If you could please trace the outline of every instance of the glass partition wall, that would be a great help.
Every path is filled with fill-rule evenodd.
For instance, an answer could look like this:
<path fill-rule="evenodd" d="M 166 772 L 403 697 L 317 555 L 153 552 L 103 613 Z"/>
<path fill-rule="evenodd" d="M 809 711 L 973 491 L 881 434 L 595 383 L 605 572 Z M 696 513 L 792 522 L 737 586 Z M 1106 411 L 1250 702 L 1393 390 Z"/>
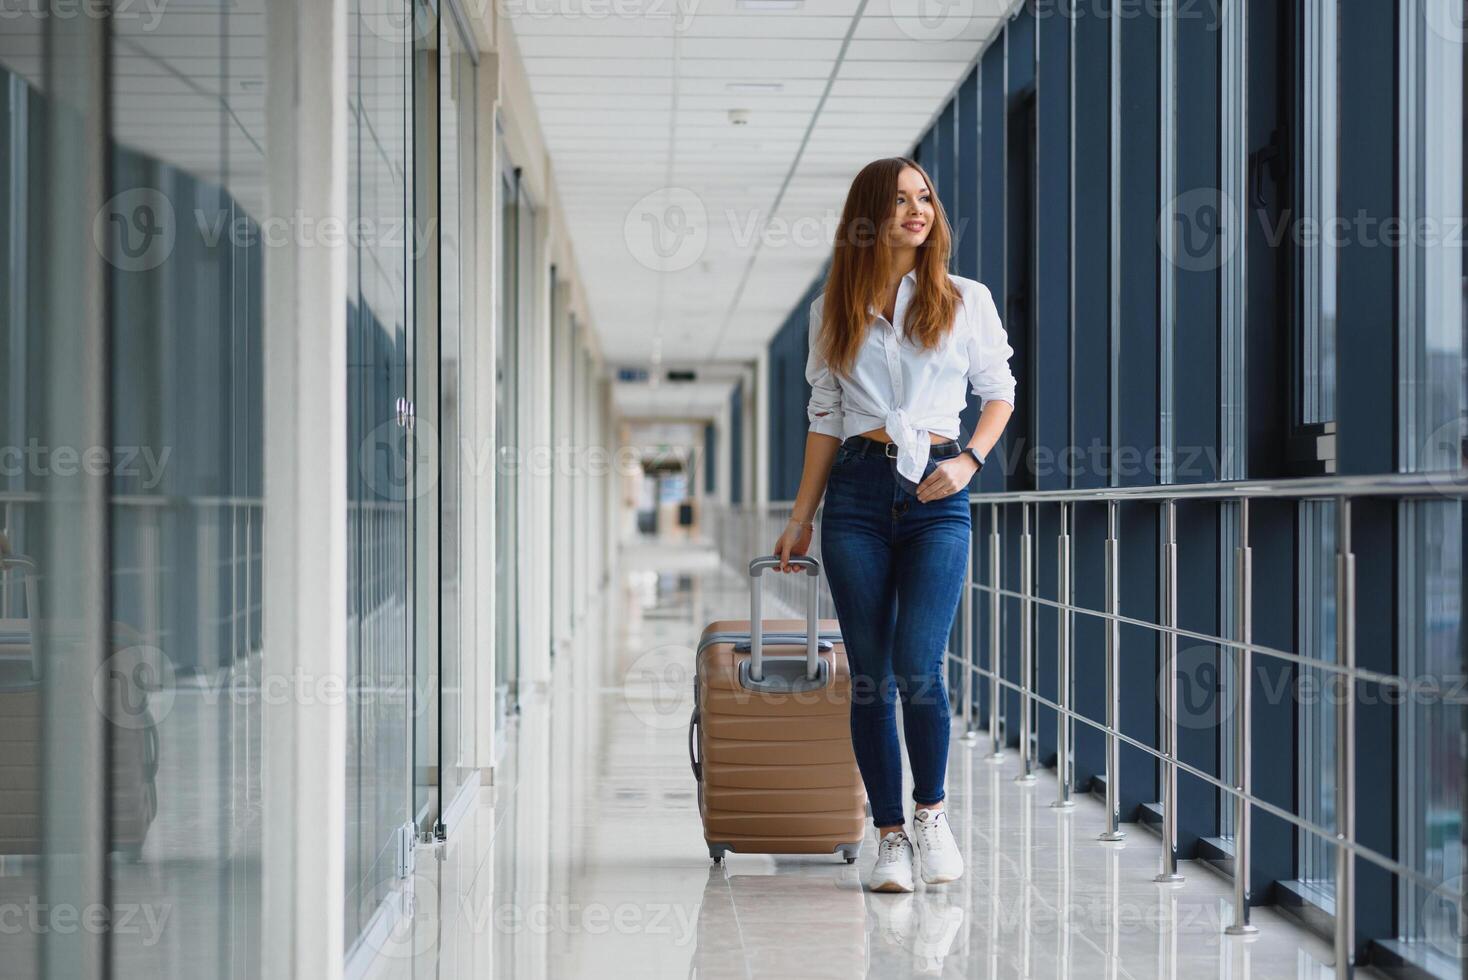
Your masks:
<path fill-rule="evenodd" d="M 414 544 L 410 536 L 411 471 L 409 413 L 403 409 L 409 393 L 409 355 L 412 336 L 414 269 L 400 229 L 411 228 L 414 22 L 395 15 L 398 5 L 391 0 L 350 0 L 348 7 L 348 217 L 357 219 L 362 234 L 349 236 L 348 291 L 348 689 L 352 691 L 347 728 L 347 831 L 345 944 L 351 948 L 394 887 L 411 812 L 412 711 L 414 667 L 411 657 Z"/>
<path fill-rule="evenodd" d="M 5 720 L 5 788 L 0 794 L 0 898 L 9 908 L 87 907 L 106 898 L 112 865 L 106 797 L 91 790 L 104 773 L 110 727 L 101 706 L 130 705 L 132 739 L 133 838 L 154 815 L 148 792 L 149 712 L 137 687 L 104 685 L 96 702 L 92 683 L 107 659 L 107 638 L 135 651 L 141 644 L 108 635 L 106 462 L 99 467 L 97 453 L 109 453 L 105 419 L 106 278 L 107 232 L 94 244 L 94 222 L 106 197 L 106 121 L 101 98 L 108 69 L 101 26 L 87 19 L 21 17 L 7 21 L 0 56 L 0 411 L 0 664 L 0 718 Z M 101 936 L 31 928 L 4 936 L 4 967 L 34 973 L 44 965 L 56 975 L 100 973 L 111 953 Z M 156 258 L 153 239 L 128 242 L 140 257 Z M 44 261 L 60 254 L 76 258 L 70 263 Z M 126 198 L 114 210 L 129 217 Z"/>
<path fill-rule="evenodd" d="M 110 729 L 110 889 L 114 906 L 169 910 L 158 935 L 119 929 L 110 936 L 112 970 L 119 976 L 159 975 L 179 971 L 251 977 L 259 972 L 261 823 L 262 671 L 268 667 L 262 646 L 263 412 L 262 332 L 266 145 L 262 53 L 254 39 L 265 30 L 263 5 L 229 18 L 162 17 L 158 24 L 121 15 L 110 21 L 107 358 L 111 442 L 157 465 L 149 471 L 111 473 L 107 516 L 110 638 L 106 671 L 118 700 Z M 179 43 L 196 52 L 189 60 L 160 56 Z"/>
<path fill-rule="evenodd" d="M 225 11 L 159 10 L 155 17 L 6 17 L 0 55 L 0 720 L 0 902 L 26 907 L 131 909 L 128 928 L 6 932 L 0 973 L 30 976 L 261 976 L 267 703 L 291 685 L 280 652 L 264 648 L 265 582 L 266 253 L 285 231 L 290 245 L 336 247 L 294 216 L 269 214 L 267 6 L 248 0 Z M 406 836 L 431 832 L 470 774 L 475 721 L 463 707 L 460 590 L 465 498 L 463 340 L 475 334 L 476 56 L 451 5 L 411 5 L 405 0 L 347 2 L 345 316 L 347 675 L 346 688 L 345 919 L 338 943 L 350 952 L 400 887 Z"/>
<path fill-rule="evenodd" d="M 362 488 L 354 569 L 359 585 L 349 762 L 357 767 L 349 784 L 348 823 L 355 826 L 356 864 L 349 860 L 347 946 L 367 930 L 400 879 L 412 869 L 412 848 L 448 832 L 442 818 L 466 778 L 465 753 L 471 743 L 461 705 L 462 656 L 460 595 L 463 422 L 460 374 L 462 337 L 474 327 L 475 57 L 452 6 L 415 5 L 408 19 L 388 0 L 359 0 L 358 101 L 351 111 L 349 208 L 360 207 L 362 233 L 355 252 L 358 295 L 350 392 L 361 430 L 348 443 Z"/>
<path fill-rule="evenodd" d="M 440 804 L 437 783 L 440 742 L 438 700 L 432 688 L 440 672 L 436 644 L 441 624 L 436 599 L 440 541 L 434 532 L 439 518 L 438 484 L 440 457 L 437 404 L 441 255 L 437 206 L 440 194 L 439 146 L 439 43 L 436 14 L 427 4 L 413 3 L 413 41 L 412 242 L 410 262 L 414 285 L 412 328 L 407 346 L 407 420 L 404 433 L 412 591 L 410 640 L 413 662 L 411 727 L 413 782 L 411 825 L 405 832 L 416 842 L 422 834 L 431 839 L 437 827 Z"/>
<path fill-rule="evenodd" d="M 136 913 L 140 927 L 6 932 L 5 971 L 51 976 L 201 974 L 257 976 L 260 950 L 262 580 L 263 254 L 260 234 L 265 170 L 263 9 L 247 3 L 227 18 L 7 18 L 0 69 L 0 440 L 7 462 L 0 482 L 0 716 L 7 723 L 0 788 L 0 890 L 8 902 L 82 910 L 101 902 Z M 163 56 L 181 43 L 193 53 L 186 59 Z"/>
<path fill-rule="evenodd" d="M 515 709 L 519 653 L 518 586 L 515 571 L 519 545 L 518 413 L 519 341 L 523 313 L 529 300 L 521 298 L 524 283 L 521 267 L 524 258 L 521 247 L 526 234 L 521 225 L 528 219 L 522 201 L 519 173 L 502 150 L 499 189 L 499 277 L 500 297 L 496 335 L 495 418 L 496 582 L 501 583 L 496 592 L 495 678 L 496 724 L 501 724 Z"/>
<path fill-rule="evenodd" d="M 463 623 L 463 569 L 473 556 L 465 553 L 464 516 L 474 501 L 464 492 L 474 474 L 465 470 L 466 462 L 478 459 L 479 445 L 466 437 L 471 428 L 464 412 L 468 394 L 465 387 L 466 337 L 473 335 L 478 295 L 476 285 L 476 215 L 477 67 L 475 51 L 461 30 L 458 16 L 440 17 L 439 86 L 439 167 L 440 317 L 438 373 L 439 483 L 439 677 L 441 733 L 438 787 L 444 806 L 449 807 L 468 774 L 469 752 L 475 734 L 475 717 L 464 709 L 466 677 Z"/>

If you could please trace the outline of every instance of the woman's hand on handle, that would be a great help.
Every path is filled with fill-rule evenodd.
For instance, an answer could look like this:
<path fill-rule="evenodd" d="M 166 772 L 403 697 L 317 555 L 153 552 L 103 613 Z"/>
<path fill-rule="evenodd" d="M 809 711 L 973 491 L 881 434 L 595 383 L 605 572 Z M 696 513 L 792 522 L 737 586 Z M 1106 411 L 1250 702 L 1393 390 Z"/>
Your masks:
<path fill-rule="evenodd" d="M 776 543 L 772 553 L 780 559 L 779 572 L 789 572 L 793 570 L 788 561 L 793 556 L 807 555 L 813 534 L 812 524 L 800 522 L 793 517 L 788 523 Z"/>

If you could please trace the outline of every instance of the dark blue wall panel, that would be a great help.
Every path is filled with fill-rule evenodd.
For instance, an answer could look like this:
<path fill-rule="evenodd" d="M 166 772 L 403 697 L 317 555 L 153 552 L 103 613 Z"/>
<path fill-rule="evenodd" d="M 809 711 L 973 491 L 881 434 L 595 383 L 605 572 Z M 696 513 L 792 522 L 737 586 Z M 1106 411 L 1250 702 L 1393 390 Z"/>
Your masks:
<path fill-rule="evenodd" d="M 1175 301 L 1173 400 L 1174 434 L 1174 482 L 1211 482 L 1219 478 L 1219 271 L 1190 265 L 1166 265 L 1163 272 L 1173 277 Z M 1221 109 L 1219 74 L 1220 31 L 1209 17 L 1178 19 L 1176 65 L 1176 188 L 1180 194 L 1220 187 L 1218 123 Z M 1218 507 L 1209 505 L 1178 506 L 1179 569 L 1185 569 L 1192 587 L 1178 590 L 1178 615 L 1182 628 L 1217 636 L 1229 621 L 1220 607 L 1220 560 Z M 1177 746 L 1181 760 L 1219 777 L 1219 683 L 1225 664 L 1217 647 L 1181 639 L 1179 649 L 1180 700 Z M 1178 842 L 1180 855 L 1193 855 L 1198 837 L 1218 834 L 1219 794 L 1209 783 L 1184 775 L 1179 782 Z"/>
<path fill-rule="evenodd" d="M 808 289 L 769 344 L 767 368 L 771 386 L 767 437 L 769 446 L 768 489 L 769 499 L 773 501 L 791 501 L 798 491 L 804 463 L 804 455 L 808 426 L 806 410 L 810 395 L 810 387 L 804 375 L 808 352 L 809 306 L 824 287 L 824 274 Z"/>
<path fill-rule="evenodd" d="M 1148 16 L 1121 16 L 1115 23 L 1120 24 L 1119 83 L 1120 169 L 1113 179 L 1119 201 L 1120 321 L 1112 331 L 1120 349 L 1115 365 L 1116 428 L 1113 467 L 1115 484 L 1123 487 L 1158 483 L 1159 411 L 1159 247 L 1156 233 L 1159 195 L 1159 20 Z M 1122 507 L 1120 608 L 1124 615 L 1155 623 L 1158 615 L 1158 507 L 1149 504 Z M 1155 630 L 1125 625 L 1121 626 L 1120 725 L 1124 733 L 1148 745 L 1158 746 L 1156 683 L 1160 642 Z M 1124 743 L 1121 749 L 1120 797 L 1123 819 L 1132 819 L 1138 806 L 1157 800 L 1156 765 L 1151 755 Z"/>
<path fill-rule="evenodd" d="M 1004 44 L 994 43 L 985 52 L 980 62 L 979 219 L 979 280 L 990 288 L 996 307 L 1002 312 L 1005 308 L 1005 101 Z M 1005 485 L 1004 473 L 1009 465 L 1003 456 L 1010 440 L 1008 435 L 994 449 L 995 454 L 981 472 L 976 489 L 997 490 Z"/>
<path fill-rule="evenodd" d="M 742 486 L 743 482 L 743 380 L 736 382 L 730 397 L 730 445 L 731 455 L 730 478 L 730 502 L 737 505 L 743 502 Z"/>
<path fill-rule="evenodd" d="M 955 124 L 958 161 L 957 188 L 952 202 L 948 202 L 950 220 L 953 226 L 954 244 L 953 272 L 968 278 L 978 278 L 978 234 L 979 152 L 979 70 L 977 65 L 965 78 L 956 94 L 957 107 Z"/>
<path fill-rule="evenodd" d="M 935 126 L 936 158 L 939 162 L 939 174 L 934 177 L 939 199 L 951 224 L 956 200 L 956 190 L 958 183 L 956 160 L 956 121 L 957 111 L 955 101 L 950 100 L 938 118 Z M 954 268 L 950 258 L 950 272 Z"/>
<path fill-rule="evenodd" d="M 1067 468 L 1072 487 L 1085 488 L 1105 486 L 1107 475 L 1102 456 L 1109 443 L 1109 227 L 1109 133 L 1110 23 L 1104 15 L 1111 7 L 1105 1 L 1094 8 L 1098 16 L 1076 17 L 1073 22 L 1074 68 L 1077 79 L 1074 114 L 1075 168 L 1074 255 L 1074 302 L 1072 382 L 1072 450 Z M 1104 608 L 1104 546 L 1106 522 L 1105 507 L 1089 505 L 1076 508 L 1074 551 L 1074 596 L 1076 604 L 1093 609 Z M 1089 718 L 1104 720 L 1104 626 L 1096 617 L 1076 616 L 1074 629 L 1076 704 Z M 1104 739 L 1090 727 L 1077 723 L 1075 765 L 1077 785 L 1083 787 L 1089 778 L 1104 771 Z"/>
<path fill-rule="evenodd" d="M 704 490 L 706 494 L 713 494 L 716 488 L 717 460 L 717 434 L 716 427 L 711 423 L 707 423 L 704 430 Z"/>
<path fill-rule="evenodd" d="M 1338 470 L 1345 474 L 1390 472 L 1395 469 L 1397 400 L 1398 294 L 1396 250 L 1356 236 L 1339 249 L 1336 363 Z M 1340 155 L 1338 214 L 1383 220 L 1397 212 L 1396 66 L 1394 56 L 1398 16 L 1395 4 L 1362 0 L 1341 0 L 1339 29 L 1340 105 L 1351 109 L 1339 116 L 1340 143 L 1353 149 Z M 1387 501 L 1355 504 L 1353 530 L 1357 575 L 1357 654 L 1360 667 L 1382 671 L 1401 669 L 1396 648 L 1394 597 L 1399 573 L 1395 507 Z M 1396 764 L 1400 712 L 1376 687 L 1358 686 L 1357 786 L 1397 786 Z M 1370 862 L 1357 860 L 1357 941 L 1393 934 L 1397 890 L 1392 876 Z M 1363 844 L 1400 858 L 1395 810 L 1399 793 L 1358 793 L 1357 836 Z"/>
<path fill-rule="evenodd" d="M 1033 362 L 1028 403 L 1032 419 L 1035 447 L 1034 485 L 1039 489 L 1065 489 L 1069 481 L 1054 461 L 1061 459 L 1070 440 L 1070 162 L 1070 25 L 1067 17 L 1048 16 L 1038 19 L 1038 63 L 1036 67 L 1036 156 L 1035 163 L 1036 213 Z M 1036 584 L 1041 596 L 1059 600 L 1056 540 L 1059 530 L 1059 507 L 1051 505 L 1036 508 Z M 1039 607 L 1036 622 L 1037 687 L 1043 697 L 1058 700 L 1057 613 L 1052 607 Z M 1054 711 L 1042 706 L 1038 710 L 1038 744 L 1041 759 L 1052 760 L 1056 749 L 1056 720 Z"/>

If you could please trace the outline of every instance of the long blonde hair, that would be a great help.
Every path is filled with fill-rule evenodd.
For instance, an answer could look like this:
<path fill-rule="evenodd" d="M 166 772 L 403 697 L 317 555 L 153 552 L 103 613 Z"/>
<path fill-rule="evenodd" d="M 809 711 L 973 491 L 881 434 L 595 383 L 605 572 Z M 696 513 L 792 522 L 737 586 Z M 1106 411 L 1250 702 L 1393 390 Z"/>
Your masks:
<path fill-rule="evenodd" d="M 916 252 L 916 286 L 905 316 L 906 336 L 927 350 L 938 348 L 952 328 L 961 296 L 947 275 L 952 238 L 949 222 L 929 176 L 913 159 L 891 156 L 870 162 L 856 175 L 849 190 L 837 231 L 831 268 L 824 291 L 822 323 L 818 341 L 827 362 L 835 374 L 848 376 L 871 319 L 869 309 L 883 305 L 894 258 L 884 235 L 892 219 L 898 176 L 909 167 L 921 174 L 933 202 L 934 220 L 928 237 Z"/>

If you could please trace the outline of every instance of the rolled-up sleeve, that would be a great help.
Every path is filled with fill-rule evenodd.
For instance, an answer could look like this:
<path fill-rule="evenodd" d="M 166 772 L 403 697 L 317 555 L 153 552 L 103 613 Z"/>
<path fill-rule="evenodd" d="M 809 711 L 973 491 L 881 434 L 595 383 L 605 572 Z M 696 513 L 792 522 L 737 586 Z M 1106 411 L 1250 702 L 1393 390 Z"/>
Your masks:
<path fill-rule="evenodd" d="M 968 339 L 969 368 L 968 377 L 972 392 L 986 403 L 991 400 L 999 400 L 1015 405 L 1016 380 L 1008 364 L 1014 351 L 1008 341 L 990 290 L 979 283 L 976 298 L 968 317 L 971 327 Z"/>
<path fill-rule="evenodd" d="M 811 394 L 807 408 L 809 431 L 841 439 L 843 431 L 842 392 L 839 381 L 833 374 L 821 353 L 817 342 L 822 320 L 822 298 L 818 298 L 810 305 L 806 378 L 811 388 Z"/>

